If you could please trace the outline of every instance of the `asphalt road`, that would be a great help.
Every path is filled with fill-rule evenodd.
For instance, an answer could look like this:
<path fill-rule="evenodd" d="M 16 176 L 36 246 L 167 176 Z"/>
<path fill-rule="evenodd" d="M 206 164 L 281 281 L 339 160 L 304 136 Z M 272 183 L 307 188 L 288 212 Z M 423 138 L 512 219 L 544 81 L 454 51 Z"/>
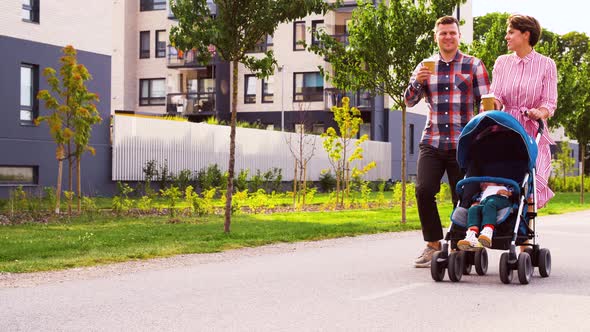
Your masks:
<path fill-rule="evenodd" d="M 537 228 L 542 246 L 550 249 L 554 261 L 550 278 L 540 278 L 536 270 L 530 285 L 520 285 L 517 280 L 511 285 L 501 284 L 498 274 L 499 251 L 491 251 L 488 276 L 464 276 L 460 283 L 432 281 L 429 270 L 412 268 L 411 261 L 422 248 L 421 234 L 417 232 L 382 234 L 309 243 L 282 244 L 256 249 L 240 250 L 222 254 L 191 256 L 177 264 L 167 265 L 161 260 L 145 268 L 119 272 L 117 266 L 73 273 L 65 279 L 49 274 L 33 282 L 34 276 L 22 276 L 22 282 L 13 275 L 11 285 L 0 283 L 0 331 L 381 331 L 514 331 L 526 329 L 537 331 L 590 331 L 590 253 L 587 248 L 590 237 L 590 211 L 540 218 Z"/>

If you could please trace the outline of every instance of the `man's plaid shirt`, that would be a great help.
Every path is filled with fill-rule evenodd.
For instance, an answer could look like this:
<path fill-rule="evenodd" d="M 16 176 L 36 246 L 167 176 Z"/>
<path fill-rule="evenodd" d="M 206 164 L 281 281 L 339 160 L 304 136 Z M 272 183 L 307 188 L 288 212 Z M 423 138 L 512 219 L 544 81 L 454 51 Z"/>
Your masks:
<path fill-rule="evenodd" d="M 405 104 L 410 107 L 415 105 L 424 97 L 429 111 L 425 128 L 423 132 L 421 142 L 442 150 L 451 150 L 456 149 L 460 133 L 469 120 L 473 117 L 475 104 L 479 105 L 481 96 L 488 93 L 490 84 L 487 72 L 482 61 L 474 57 L 463 54 L 459 51 L 450 63 L 443 62 L 439 53 L 431 57 L 435 62 L 436 67 L 435 74 L 431 76 L 427 85 L 415 80 L 416 75 L 422 64 L 418 64 L 413 73 L 408 87 L 405 93 Z"/>

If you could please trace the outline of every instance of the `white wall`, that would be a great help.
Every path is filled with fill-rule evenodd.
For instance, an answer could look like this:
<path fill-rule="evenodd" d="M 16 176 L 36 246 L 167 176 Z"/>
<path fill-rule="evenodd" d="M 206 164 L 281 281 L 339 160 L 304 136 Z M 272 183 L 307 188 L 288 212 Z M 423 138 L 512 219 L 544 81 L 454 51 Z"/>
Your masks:
<path fill-rule="evenodd" d="M 142 169 L 148 161 L 155 160 L 161 163 L 167 160 L 169 170 L 176 174 L 184 169 L 196 171 L 216 163 L 222 171 L 227 170 L 229 155 L 229 126 L 219 126 L 206 124 L 163 120 L 119 115 L 114 115 L 113 161 L 112 181 L 141 181 L 144 177 Z M 236 128 L 236 172 L 242 169 L 249 169 L 251 174 L 258 169 L 264 172 L 275 167 L 281 168 L 284 181 L 292 181 L 294 170 L 294 159 L 289 150 L 288 139 L 292 137 L 293 146 L 297 146 L 297 134 L 244 128 Z M 361 145 L 364 152 L 364 160 L 353 164 L 360 168 L 372 161 L 377 162 L 377 167 L 373 169 L 364 177 L 369 180 L 389 179 L 391 175 L 391 143 L 367 141 Z M 321 136 L 309 135 L 316 138 L 314 157 L 309 161 L 307 175 L 309 180 L 317 180 L 322 170 L 330 167 L 327 154 L 322 147 L 322 140 Z"/>
<path fill-rule="evenodd" d="M 105 0 L 95 1 L 65 0 L 46 0 L 40 1 L 40 24 L 23 21 L 21 16 L 22 8 L 22 2 L 17 0 L 1 0 L 0 5 L 0 34 L 11 37 L 59 46 L 71 45 L 80 50 L 107 55 L 112 55 L 112 32 L 113 2 Z"/>

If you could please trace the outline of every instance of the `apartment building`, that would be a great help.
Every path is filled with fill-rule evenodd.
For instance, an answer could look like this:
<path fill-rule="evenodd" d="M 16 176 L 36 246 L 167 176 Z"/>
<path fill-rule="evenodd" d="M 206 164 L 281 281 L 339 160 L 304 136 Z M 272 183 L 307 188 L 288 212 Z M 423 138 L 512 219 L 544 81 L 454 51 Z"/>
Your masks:
<path fill-rule="evenodd" d="M 90 143 L 96 150 L 96 156 L 85 155 L 82 161 L 82 176 L 87 179 L 83 190 L 87 193 L 105 192 L 111 186 L 110 171 L 109 119 L 111 111 L 111 68 L 112 42 L 111 38 L 112 8 L 110 1 L 86 1 L 82 11 L 78 0 L 22 0 L 20 1 L 0 1 L 0 111 L 0 197 L 7 197 L 10 190 L 19 185 L 31 189 L 55 186 L 57 173 L 56 148 L 46 124 L 34 126 L 33 118 L 50 113 L 36 98 L 38 90 L 50 88 L 42 74 L 47 66 L 59 70 L 62 47 L 72 44 L 78 51 L 78 61 L 86 66 L 94 78 L 87 84 L 89 91 L 99 94 L 101 101 L 96 105 L 104 121 L 94 129 Z M 63 179 L 68 179 L 66 166 Z"/>
<path fill-rule="evenodd" d="M 318 67 L 327 65 L 321 57 L 306 51 L 299 41 L 304 41 L 309 44 L 314 42 L 310 30 L 323 29 L 344 43 L 347 43 L 347 24 L 356 6 L 356 1 L 346 0 L 337 10 L 326 15 L 310 15 L 297 21 L 280 24 L 274 34 L 261 41 L 252 51 L 252 56 L 272 48 L 279 66 L 273 75 L 263 80 L 258 79 L 242 65 L 238 69 L 239 75 L 237 108 L 239 121 L 256 122 L 268 129 L 275 130 L 298 131 L 303 125 L 308 132 L 321 133 L 331 126 L 336 126 L 330 108 L 339 103 L 344 95 L 350 97 L 351 105 L 359 108 L 363 119 L 360 135 L 367 134 L 373 140 L 392 142 L 392 178 L 400 179 L 401 149 L 401 112 L 390 112 L 393 104 L 389 98 L 375 97 L 361 91 L 344 93 L 330 86 L 320 74 Z M 221 120 L 228 120 L 230 115 L 231 79 L 230 65 L 217 59 L 207 65 L 197 63 L 194 52 L 174 49 L 168 42 L 168 33 L 175 22 L 167 0 L 136 0 L 115 2 L 115 20 L 113 32 L 114 45 L 112 106 L 114 111 L 120 110 L 141 113 L 182 115 L 197 123 L 213 116 Z M 415 174 L 418 145 L 426 119 L 426 106 L 422 103 L 408 110 L 407 125 L 408 174 Z M 472 1 L 470 0 L 452 13 L 465 23 L 461 28 L 463 42 L 471 42 L 473 34 Z M 215 13 L 215 6 L 211 0 L 210 7 Z"/>
<path fill-rule="evenodd" d="M 192 51 L 177 50 L 169 44 L 168 33 L 175 22 L 167 1 L 162 0 L 117 1 L 115 13 L 113 76 L 112 110 L 130 111 L 139 113 L 184 115 L 192 121 L 202 121 L 211 116 L 224 120 L 229 119 L 231 88 L 230 65 L 217 60 L 207 65 L 198 63 Z M 263 80 L 258 79 L 241 64 L 239 68 L 238 99 L 238 120 L 259 123 L 268 129 L 292 131 L 301 129 L 301 123 L 305 124 L 307 131 L 320 133 L 330 126 L 336 126 L 330 108 L 339 103 L 343 96 L 348 95 L 352 104 L 360 109 L 364 121 L 360 134 L 369 134 L 371 139 L 387 141 L 390 130 L 389 100 L 379 97 L 375 98 L 362 91 L 344 93 L 331 87 L 320 74 L 318 67 L 327 65 L 322 58 L 307 51 L 299 42 L 314 43 L 310 30 L 323 29 L 343 42 L 347 42 L 347 24 L 356 5 L 356 1 L 345 1 L 341 8 L 324 16 L 311 15 L 296 21 L 280 24 L 274 34 L 261 41 L 250 53 L 254 56 L 272 48 L 279 66 L 273 75 Z M 468 28 L 463 31 L 464 38 L 469 41 L 472 35 L 471 0 L 458 11 Z M 414 130 L 419 135 L 423 121 Z M 211 1 L 210 8 L 215 12 L 215 5 Z M 416 111 L 419 115 L 422 109 L 416 106 Z"/>
<path fill-rule="evenodd" d="M 121 0 L 84 2 L 83 10 L 77 0 L 24 0 L 0 2 L 0 46 L 4 51 L 0 56 L 0 106 L 3 110 L 0 125 L 0 197 L 6 197 L 9 191 L 19 185 L 35 188 L 54 185 L 57 168 L 54 144 L 46 124 L 34 127 L 33 118 L 50 112 L 34 98 L 39 90 L 49 88 L 41 73 L 48 67 L 58 68 L 61 49 L 66 45 L 73 45 L 78 51 L 78 60 L 88 68 L 94 79 L 88 83 L 89 90 L 98 93 L 101 100 L 97 107 L 104 121 L 92 132 L 91 144 L 97 151 L 95 156 L 86 155 L 83 159 L 84 192 L 90 194 L 112 192 L 109 117 L 115 110 L 138 113 L 183 115 L 193 121 L 202 121 L 212 116 L 227 121 L 230 115 L 230 64 L 215 59 L 208 65 L 199 63 L 191 50 L 177 50 L 169 44 L 169 30 L 176 22 L 169 8 L 168 0 Z M 305 50 L 298 42 L 314 43 L 309 29 L 323 29 L 345 43 L 347 39 L 347 24 L 356 5 L 356 1 L 345 1 L 341 8 L 324 16 L 314 15 L 279 25 L 275 33 L 264 40 L 251 51 L 254 56 L 272 47 L 279 65 L 274 74 L 261 81 L 240 64 L 239 70 L 238 119 L 242 121 L 257 122 L 272 130 L 298 131 L 304 125 L 306 130 L 320 133 L 335 125 L 330 109 L 346 94 L 361 111 L 364 123 L 360 134 L 369 134 L 371 139 L 392 142 L 394 178 L 399 178 L 399 153 L 400 112 L 389 112 L 392 104 L 388 98 L 374 97 L 362 91 L 345 93 L 331 87 L 320 74 L 318 67 L 327 65 L 322 58 Z M 409 110 L 408 123 L 409 175 L 415 170 L 416 149 L 425 120 L 424 107 L 418 106 Z M 465 41 L 470 41 L 472 34 L 471 0 L 454 13 L 466 22 L 462 30 Z M 216 8 L 211 1 L 212 12 Z"/>

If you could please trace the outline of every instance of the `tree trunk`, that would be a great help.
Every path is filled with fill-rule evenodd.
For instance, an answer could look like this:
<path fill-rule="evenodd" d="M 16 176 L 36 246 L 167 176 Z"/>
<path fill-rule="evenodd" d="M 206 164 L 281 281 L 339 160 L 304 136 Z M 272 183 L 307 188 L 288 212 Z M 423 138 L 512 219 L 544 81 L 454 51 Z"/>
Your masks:
<path fill-rule="evenodd" d="M 81 201 L 82 197 L 81 188 L 81 159 L 80 161 L 81 156 L 77 158 L 76 157 L 76 161 L 77 173 L 76 171 L 77 179 L 77 211 L 80 215 L 81 211 Z"/>
<path fill-rule="evenodd" d="M 302 206 L 304 209 L 306 202 L 306 196 L 307 192 L 306 181 L 307 161 L 305 161 L 303 167 L 302 185 L 303 191 Z"/>
<path fill-rule="evenodd" d="M 586 143 L 582 143 L 584 144 L 581 144 L 581 154 L 582 158 L 581 173 L 581 187 L 580 204 L 584 204 L 584 193 L 585 189 L 584 184 L 585 164 L 585 155 Z"/>
<path fill-rule="evenodd" d="M 293 208 L 296 208 L 296 205 L 298 197 L 297 187 L 298 181 L 298 171 L 297 167 L 298 163 L 296 158 L 295 160 L 294 169 L 293 188 Z"/>
<path fill-rule="evenodd" d="M 406 111 L 405 107 L 402 107 L 402 126 L 401 155 L 401 176 L 402 186 L 401 219 L 401 223 L 406 223 Z"/>
<path fill-rule="evenodd" d="M 71 142 L 68 142 L 67 152 L 68 160 L 68 189 L 70 193 L 74 193 L 73 184 L 73 161 L 71 157 L 71 150 L 72 152 L 71 146 Z M 68 215 L 71 216 L 72 212 L 72 200 L 68 198 Z M 69 196 L 70 198 L 73 196 Z"/>
<path fill-rule="evenodd" d="M 60 213 L 60 202 L 62 186 L 63 161 L 63 146 L 60 150 L 59 146 L 58 149 L 57 155 L 58 161 L 58 173 L 56 189 L 56 200 L 55 213 L 58 214 Z"/>
<path fill-rule="evenodd" d="M 233 184 L 235 160 L 235 143 L 236 129 L 237 107 L 238 81 L 238 61 L 234 60 L 232 62 L 232 94 L 231 109 L 230 132 L 230 149 L 228 171 L 228 177 L 226 197 L 224 232 L 229 233 L 230 232 L 231 218 L 231 212 L 233 188 Z"/>

